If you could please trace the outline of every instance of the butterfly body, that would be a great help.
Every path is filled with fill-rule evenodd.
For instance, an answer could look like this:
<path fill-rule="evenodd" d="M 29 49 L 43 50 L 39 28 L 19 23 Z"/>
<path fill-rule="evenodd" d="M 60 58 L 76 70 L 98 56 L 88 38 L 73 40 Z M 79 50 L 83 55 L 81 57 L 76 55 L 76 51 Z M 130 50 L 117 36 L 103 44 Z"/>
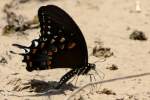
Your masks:
<path fill-rule="evenodd" d="M 60 8 L 56 6 L 52 5 L 46 5 L 48 6 L 43 6 L 39 8 L 38 15 L 40 23 L 41 31 L 41 36 L 37 39 L 32 40 L 32 44 L 28 47 L 17 44 L 13 45 L 23 49 L 24 49 L 26 53 L 21 55 L 25 56 L 24 57 L 23 62 L 25 62 L 27 65 L 26 69 L 29 71 L 38 70 L 42 70 L 58 68 L 70 68 L 71 70 L 64 75 L 60 80 L 56 88 L 60 88 L 62 84 L 66 83 L 67 81 L 75 75 L 87 74 L 90 70 L 95 68 L 95 65 L 91 64 L 88 63 L 88 55 L 86 43 L 81 31 L 71 17 L 64 11 Z"/>

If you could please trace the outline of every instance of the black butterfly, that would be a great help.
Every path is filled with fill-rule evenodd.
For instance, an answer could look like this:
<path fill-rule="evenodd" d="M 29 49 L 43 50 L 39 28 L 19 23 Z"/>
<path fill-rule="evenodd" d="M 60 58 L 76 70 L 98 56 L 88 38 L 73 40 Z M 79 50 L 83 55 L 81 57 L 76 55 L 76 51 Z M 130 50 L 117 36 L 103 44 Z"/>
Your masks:
<path fill-rule="evenodd" d="M 95 64 L 92 64 L 88 63 L 88 57 L 87 46 L 84 38 L 80 30 L 76 24 L 70 16 L 64 11 L 60 8 L 54 5 L 46 5 L 48 6 L 43 6 L 39 8 L 38 14 L 41 30 L 41 35 L 38 39 L 34 39 L 30 47 L 23 46 L 18 44 L 13 44 L 13 45 L 25 50 L 26 53 L 19 54 L 24 56 L 23 62 L 27 63 L 27 68 L 26 66 L 27 71 L 39 70 L 43 70 L 57 68 L 71 68 L 71 70 L 64 75 L 60 80 L 56 88 L 59 88 L 70 79 L 74 76 L 77 75 L 83 75 L 88 73 L 91 69 L 95 69 Z"/>

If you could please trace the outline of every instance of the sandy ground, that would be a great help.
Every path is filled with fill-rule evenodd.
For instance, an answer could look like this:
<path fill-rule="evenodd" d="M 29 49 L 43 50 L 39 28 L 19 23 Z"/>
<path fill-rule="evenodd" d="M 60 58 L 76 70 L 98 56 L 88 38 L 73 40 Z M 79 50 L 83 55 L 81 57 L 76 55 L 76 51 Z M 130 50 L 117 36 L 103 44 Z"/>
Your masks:
<path fill-rule="evenodd" d="M 95 88 L 92 90 L 93 87 L 89 86 L 84 89 L 71 98 L 71 100 L 150 100 L 150 60 L 150 39 L 150 1 L 146 0 L 141 0 L 140 4 L 141 8 L 141 12 L 136 12 L 135 7 L 135 0 L 70 0 L 49 0 L 42 2 L 39 0 L 30 0 L 25 3 L 18 3 L 12 10 L 18 15 L 24 16 L 25 20 L 31 20 L 37 13 L 38 8 L 43 5 L 52 4 L 57 5 L 62 8 L 70 14 L 77 23 L 81 29 L 85 37 L 88 46 L 89 56 L 89 62 L 92 63 L 98 60 L 100 61 L 96 63 L 96 69 L 102 77 L 102 71 L 105 75 L 104 80 L 115 79 L 117 80 L 107 81 L 103 84 L 97 86 L 101 86 L 99 89 Z M 2 31 L 6 24 L 6 15 L 3 11 L 5 4 L 9 4 L 12 0 L 0 0 L 0 34 L 1 32 L 0 41 L 0 62 L 0 100 L 64 100 L 76 90 L 82 86 L 90 82 L 89 76 L 80 76 L 76 85 L 78 88 L 74 88 L 73 86 L 65 85 L 61 91 L 49 93 L 44 95 L 33 95 L 37 93 L 41 93 L 40 86 L 46 91 L 50 84 L 54 84 L 68 69 L 58 69 L 48 70 L 37 72 L 35 71 L 31 73 L 26 71 L 25 66 L 26 66 L 22 61 L 23 57 L 9 53 L 11 52 L 8 51 L 12 50 L 18 52 L 22 51 L 11 46 L 14 43 L 29 45 L 33 39 L 38 37 L 40 29 L 27 30 L 24 32 L 29 35 L 18 35 L 22 33 L 12 33 L 9 35 L 2 35 Z M 96 45 L 94 41 L 101 41 L 104 47 L 110 48 L 114 55 L 106 59 L 106 61 L 102 61 L 101 58 L 95 57 L 90 55 L 95 45 Z M 133 40 L 129 39 L 129 35 L 135 30 L 140 30 L 144 32 L 148 40 L 144 41 Z M 36 88 L 39 89 L 37 92 L 30 92 L 31 79 Z M 118 70 L 110 70 L 107 68 L 113 65 L 118 66 Z M 95 81 L 103 81 L 98 79 Z M 72 85 L 75 83 L 73 80 Z M 15 2 L 20 0 L 14 0 Z M 121 79 L 120 77 L 126 77 Z"/>

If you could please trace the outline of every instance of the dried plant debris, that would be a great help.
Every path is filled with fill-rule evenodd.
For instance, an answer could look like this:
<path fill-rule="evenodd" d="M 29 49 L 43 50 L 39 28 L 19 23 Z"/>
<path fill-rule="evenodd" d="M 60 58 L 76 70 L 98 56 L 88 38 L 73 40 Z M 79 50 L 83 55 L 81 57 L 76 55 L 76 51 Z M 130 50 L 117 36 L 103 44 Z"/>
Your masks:
<path fill-rule="evenodd" d="M 112 66 L 106 68 L 106 69 L 113 70 L 118 70 L 118 66 L 114 64 L 110 65 Z"/>
<path fill-rule="evenodd" d="M 101 45 L 101 42 L 97 42 L 97 44 L 93 49 L 93 53 L 92 51 L 93 56 L 98 57 L 102 57 L 107 58 L 113 56 L 113 53 L 110 48 L 106 48 Z"/>
<path fill-rule="evenodd" d="M 29 29 L 34 29 L 39 27 L 39 25 L 38 21 L 37 21 L 34 19 L 30 21 L 25 22 L 21 20 L 22 18 L 23 17 L 20 16 L 12 18 L 13 20 L 10 20 L 13 22 L 8 22 L 8 25 L 5 26 L 3 30 L 3 35 L 4 35 L 11 33 L 18 32 L 25 33 L 23 32 Z M 9 18 L 11 19 L 11 17 Z"/>
<path fill-rule="evenodd" d="M 147 40 L 147 38 L 144 33 L 144 32 L 138 30 L 134 30 L 136 31 L 133 31 L 129 38 L 133 40 L 138 40 L 142 41 Z"/>
<path fill-rule="evenodd" d="M 18 6 L 17 2 L 16 2 L 13 0 L 9 3 L 4 5 L 3 12 L 5 13 L 9 11 L 13 11 L 11 10 L 16 9 L 18 8 Z"/>
<path fill-rule="evenodd" d="M 11 33 L 17 32 L 24 33 L 24 31 L 28 30 L 29 29 L 34 29 L 39 27 L 39 23 L 37 19 L 36 21 L 36 17 L 32 18 L 34 19 L 30 21 L 25 21 L 27 22 L 24 21 L 22 16 L 20 15 L 21 16 L 16 16 L 12 11 L 9 17 L 6 17 L 9 19 L 7 21 L 8 25 L 6 25 L 3 29 L 3 35 L 5 35 Z"/>
<path fill-rule="evenodd" d="M 21 78 L 15 78 L 11 80 L 6 84 L 9 85 L 13 85 L 12 89 L 10 90 L 14 91 L 18 91 L 17 92 L 25 90 L 30 91 L 31 87 L 31 86 L 30 82 L 22 80 Z"/>
<path fill-rule="evenodd" d="M 21 33 L 25 33 L 23 32 L 29 29 L 34 29 L 39 27 L 39 23 L 38 18 L 36 15 L 32 20 L 25 20 L 25 19 L 22 15 L 18 15 L 15 13 L 16 12 L 12 10 L 13 6 L 11 4 L 7 4 L 4 6 L 4 10 L 3 10 L 6 15 L 6 20 L 7 24 L 3 29 L 3 35 L 6 35 L 10 33 L 20 32 Z"/>
<path fill-rule="evenodd" d="M 98 93 L 109 95 L 116 95 L 116 93 L 115 92 L 111 92 L 113 91 L 106 88 L 103 89 L 103 90 Z"/>
<path fill-rule="evenodd" d="M 20 92 L 21 91 L 36 92 L 40 93 L 45 92 L 49 90 L 54 88 L 54 84 L 56 84 L 56 82 L 49 82 L 51 83 L 43 81 L 34 79 L 32 80 L 23 80 L 19 78 L 16 78 L 12 80 L 7 83 L 7 85 L 13 85 L 12 89 L 10 90 Z"/>
<path fill-rule="evenodd" d="M 10 85 L 14 86 L 10 89 L 13 91 L 22 91 L 30 87 L 28 86 L 23 85 L 23 80 L 20 78 L 15 78 L 13 79 L 8 82 L 7 83 L 8 87 Z"/>
<path fill-rule="evenodd" d="M 7 64 L 8 63 L 5 57 L 1 56 L 0 57 L 0 63 L 3 64 Z"/>

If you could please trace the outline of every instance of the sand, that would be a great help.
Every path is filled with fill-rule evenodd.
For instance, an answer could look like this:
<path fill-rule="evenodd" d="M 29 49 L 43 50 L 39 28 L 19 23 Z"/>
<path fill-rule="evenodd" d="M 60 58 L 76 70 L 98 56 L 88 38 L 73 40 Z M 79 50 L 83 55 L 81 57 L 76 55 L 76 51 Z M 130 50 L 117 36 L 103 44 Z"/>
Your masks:
<path fill-rule="evenodd" d="M 89 56 L 89 62 L 93 63 L 96 61 L 96 69 L 102 78 L 104 72 L 105 76 L 103 79 L 99 79 L 96 74 L 92 71 L 97 79 L 95 81 L 100 81 L 107 80 L 102 84 L 98 84 L 95 89 L 94 86 L 88 86 L 73 96 L 70 100 L 150 100 L 150 58 L 150 27 L 150 1 L 146 0 L 140 0 L 140 10 L 136 10 L 136 0 L 81 0 L 43 0 L 43 3 L 39 0 L 25 0 L 29 2 L 22 3 L 18 3 L 10 9 L 18 15 L 22 15 L 25 20 L 32 20 L 37 13 L 39 7 L 43 5 L 52 4 L 56 5 L 60 7 L 70 14 L 79 26 L 86 40 L 88 48 Z M 80 76 L 77 82 L 75 88 L 75 81 L 64 86 L 60 90 L 42 95 L 37 94 L 48 90 L 50 85 L 55 83 L 59 81 L 60 77 L 66 73 L 70 69 L 56 69 L 41 71 L 27 72 L 25 68 L 26 64 L 22 62 L 23 57 L 18 55 L 11 54 L 9 51 L 12 50 L 17 52 L 21 52 L 23 51 L 12 46 L 13 43 L 23 44 L 29 46 L 32 40 L 38 37 L 40 33 L 39 29 L 29 29 L 23 32 L 28 35 L 24 35 L 20 32 L 12 32 L 8 35 L 3 35 L 3 28 L 7 25 L 6 18 L 6 13 L 3 13 L 4 5 L 10 4 L 11 0 L 0 0 L 0 35 L 0 63 L 0 100 L 65 100 L 69 96 L 75 91 L 91 81 L 89 75 Z M 101 41 L 104 48 L 109 48 L 113 55 L 106 58 L 104 62 L 102 57 L 96 57 L 92 55 L 92 51 L 96 44 L 95 41 Z M 135 30 L 143 31 L 147 38 L 147 40 L 143 41 L 137 40 L 133 40 L 129 39 L 130 34 Z M 113 70 L 108 69 L 114 64 L 119 69 Z M 34 85 L 37 91 L 31 89 L 31 84 Z M 13 2 L 22 1 L 20 0 L 13 0 Z"/>

